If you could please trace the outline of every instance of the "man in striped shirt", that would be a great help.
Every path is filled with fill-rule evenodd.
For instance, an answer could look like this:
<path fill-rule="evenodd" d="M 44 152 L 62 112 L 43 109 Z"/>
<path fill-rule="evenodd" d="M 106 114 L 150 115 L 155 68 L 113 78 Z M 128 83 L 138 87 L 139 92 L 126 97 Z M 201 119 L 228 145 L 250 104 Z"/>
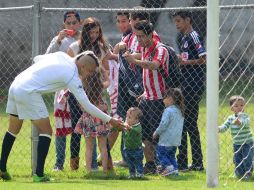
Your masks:
<path fill-rule="evenodd" d="M 123 51 L 127 50 L 134 55 L 136 59 L 141 59 L 140 49 L 140 45 L 137 39 L 136 34 L 134 30 L 134 25 L 138 22 L 144 20 L 150 20 L 150 16 L 148 12 L 141 11 L 130 12 L 130 22 L 131 30 L 128 35 L 123 38 L 122 41 L 115 46 L 114 53 L 119 54 L 119 64 L 120 62 L 119 71 L 118 94 L 117 113 L 121 118 L 125 119 L 127 111 L 130 107 L 134 107 L 138 106 L 138 101 L 137 103 L 136 98 L 140 96 L 143 92 L 142 77 L 142 68 L 132 63 L 127 62 L 122 56 Z M 154 31 L 153 38 L 160 42 L 158 34 Z M 143 7 L 138 6 L 133 8 L 143 9 Z M 122 154 L 124 159 L 124 154 Z M 123 163 L 125 162 L 120 162 Z M 124 164 L 119 164 L 122 165 Z M 123 146 L 122 147 L 123 150 Z"/>
<path fill-rule="evenodd" d="M 127 51 L 124 55 L 128 62 L 140 67 L 143 69 L 143 80 L 144 92 L 138 99 L 140 100 L 139 107 L 143 113 L 143 118 L 141 119 L 142 131 L 142 139 L 145 146 L 144 151 L 146 162 L 144 169 L 144 173 L 156 173 L 156 166 L 154 160 L 154 143 L 152 139 L 152 136 L 154 132 L 159 125 L 161 116 L 164 109 L 163 101 L 163 97 L 165 90 L 165 81 L 159 69 L 163 69 L 164 71 L 168 71 L 167 65 L 168 57 L 168 53 L 165 47 L 159 46 L 158 47 L 159 41 L 154 38 L 153 26 L 150 22 L 146 21 L 141 21 L 136 23 L 134 27 L 136 34 L 137 40 L 141 47 L 141 60 L 135 58 L 131 53 Z"/>
<path fill-rule="evenodd" d="M 245 105 L 245 101 L 243 97 L 239 96 L 232 96 L 229 102 L 231 109 L 234 113 L 233 115 L 229 116 L 223 125 L 219 126 L 219 132 L 222 133 L 226 131 L 230 128 L 233 142 L 234 156 L 235 172 L 235 176 L 241 178 L 247 179 L 251 177 L 253 171 L 252 160 L 254 152 L 253 142 L 253 138 L 250 127 L 249 122 L 249 116 L 245 113 L 243 113 Z"/>

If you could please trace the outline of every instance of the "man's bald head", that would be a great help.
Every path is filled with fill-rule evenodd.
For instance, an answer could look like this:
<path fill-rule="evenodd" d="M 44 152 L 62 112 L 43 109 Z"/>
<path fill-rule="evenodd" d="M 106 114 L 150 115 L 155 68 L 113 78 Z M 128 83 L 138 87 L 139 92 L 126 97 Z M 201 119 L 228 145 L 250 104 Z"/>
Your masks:
<path fill-rule="evenodd" d="M 96 55 L 91 51 L 85 51 L 81 53 L 74 57 L 74 60 L 77 62 L 79 62 L 83 64 L 96 64 L 96 66 L 99 66 L 99 61 Z"/>
<path fill-rule="evenodd" d="M 91 51 L 85 51 L 75 57 L 74 58 L 75 62 L 77 65 L 79 72 L 79 73 L 82 77 L 83 78 L 92 75 L 96 70 L 98 66 L 99 68 L 99 61 L 95 54 Z"/>

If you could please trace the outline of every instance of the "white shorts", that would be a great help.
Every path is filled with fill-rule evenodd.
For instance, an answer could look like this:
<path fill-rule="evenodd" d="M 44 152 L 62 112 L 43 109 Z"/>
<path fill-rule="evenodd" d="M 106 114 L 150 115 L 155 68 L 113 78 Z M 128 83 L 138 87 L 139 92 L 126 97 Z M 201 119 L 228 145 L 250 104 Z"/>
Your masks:
<path fill-rule="evenodd" d="M 25 119 L 36 120 L 49 117 L 48 111 L 41 94 L 32 92 L 27 92 L 19 87 L 19 85 L 12 84 L 10 87 L 8 96 L 8 100 L 7 104 L 6 113 L 17 115 L 19 119 Z"/>

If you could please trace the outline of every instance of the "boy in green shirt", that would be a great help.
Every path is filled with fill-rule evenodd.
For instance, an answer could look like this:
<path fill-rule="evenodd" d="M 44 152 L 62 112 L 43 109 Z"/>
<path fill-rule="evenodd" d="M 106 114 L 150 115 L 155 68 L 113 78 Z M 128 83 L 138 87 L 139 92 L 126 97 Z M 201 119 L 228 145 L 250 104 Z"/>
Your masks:
<path fill-rule="evenodd" d="M 127 131 L 123 131 L 124 155 L 125 154 L 126 161 L 128 165 L 130 176 L 129 178 L 136 178 L 134 177 L 140 178 L 144 177 L 143 164 L 143 160 L 144 156 L 142 146 L 142 136 L 141 131 L 142 133 L 142 128 L 139 120 L 142 115 L 143 115 L 141 110 L 137 107 L 132 107 L 128 109 L 127 113 L 126 122 L 131 128 L 131 129 Z"/>

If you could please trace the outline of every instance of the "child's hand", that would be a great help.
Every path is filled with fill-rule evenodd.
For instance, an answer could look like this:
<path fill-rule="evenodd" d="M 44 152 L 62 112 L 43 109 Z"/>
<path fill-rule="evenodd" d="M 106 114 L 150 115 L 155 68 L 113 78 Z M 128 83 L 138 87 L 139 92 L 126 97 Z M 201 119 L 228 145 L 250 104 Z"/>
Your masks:
<path fill-rule="evenodd" d="M 153 136 L 153 140 L 155 140 L 159 137 L 158 136 L 154 131 Z"/>
<path fill-rule="evenodd" d="M 233 124 L 236 125 L 240 125 L 241 123 L 241 121 L 237 118 L 238 119 L 234 120 Z"/>
<path fill-rule="evenodd" d="M 125 130 L 128 131 L 132 129 L 132 126 L 130 126 L 126 123 L 124 123 L 125 127 L 126 125 Z"/>
<path fill-rule="evenodd" d="M 242 114 L 244 113 L 240 112 L 238 113 L 236 118 L 233 122 L 234 125 L 241 125 L 241 121 L 240 118 L 244 115 Z"/>
<path fill-rule="evenodd" d="M 121 131 L 124 130 L 129 130 L 130 128 L 130 126 L 125 123 L 124 123 L 120 120 L 115 118 L 111 118 L 111 120 L 107 123 L 109 124 L 114 128 L 115 128 Z"/>

